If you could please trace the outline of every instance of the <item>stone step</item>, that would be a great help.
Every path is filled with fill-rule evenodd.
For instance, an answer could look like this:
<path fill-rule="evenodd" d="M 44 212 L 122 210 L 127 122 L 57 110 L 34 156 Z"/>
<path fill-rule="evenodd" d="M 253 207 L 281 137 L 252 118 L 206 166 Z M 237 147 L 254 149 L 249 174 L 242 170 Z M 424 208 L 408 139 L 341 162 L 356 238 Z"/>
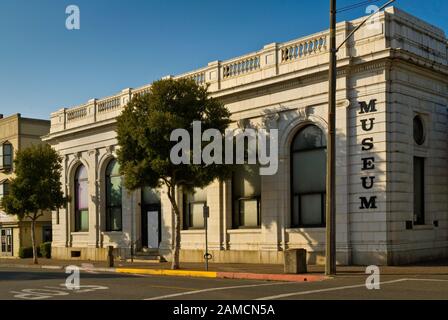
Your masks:
<path fill-rule="evenodd" d="M 155 262 L 163 262 L 165 261 L 163 257 L 159 254 L 158 250 L 150 250 L 152 251 L 144 252 L 136 252 L 134 256 L 134 261 L 138 261 Z"/>

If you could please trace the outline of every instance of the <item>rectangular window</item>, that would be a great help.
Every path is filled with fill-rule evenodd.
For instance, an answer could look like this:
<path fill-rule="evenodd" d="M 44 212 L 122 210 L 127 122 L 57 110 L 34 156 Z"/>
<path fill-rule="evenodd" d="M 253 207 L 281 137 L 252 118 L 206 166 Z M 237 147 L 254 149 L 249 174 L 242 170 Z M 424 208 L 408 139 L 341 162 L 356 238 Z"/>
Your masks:
<path fill-rule="evenodd" d="M 0 182 L 0 206 L 2 201 L 3 197 L 9 194 L 9 183 L 5 180 L 4 182 Z"/>
<path fill-rule="evenodd" d="M 196 188 L 194 193 L 192 192 L 187 192 L 183 194 L 183 229 L 204 229 L 204 222 L 203 209 L 207 202 L 207 193 L 205 189 Z"/>
<path fill-rule="evenodd" d="M 424 172 L 425 174 L 424 166 L 425 162 L 423 157 L 414 157 L 414 200 L 414 224 L 421 225 L 425 224 L 425 188 L 424 183 L 425 185 Z"/>
<path fill-rule="evenodd" d="M 292 216 L 291 227 L 312 228 L 325 227 L 326 168 L 326 149 L 320 148 L 297 152 L 293 152 L 291 159 L 292 163 L 292 179 L 291 184 L 292 192 Z"/>
<path fill-rule="evenodd" d="M 0 169 L 10 169 L 12 165 L 12 145 L 8 143 L 6 143 L 0 146 Z"/>
<path fill-rule="evenodd" d="M 261 177 L 259 173 L 259 165 L 239 165 L 233 173 L 232 180 L 233 215 L 233 228 L 259 228 L 261 225 Z"/>

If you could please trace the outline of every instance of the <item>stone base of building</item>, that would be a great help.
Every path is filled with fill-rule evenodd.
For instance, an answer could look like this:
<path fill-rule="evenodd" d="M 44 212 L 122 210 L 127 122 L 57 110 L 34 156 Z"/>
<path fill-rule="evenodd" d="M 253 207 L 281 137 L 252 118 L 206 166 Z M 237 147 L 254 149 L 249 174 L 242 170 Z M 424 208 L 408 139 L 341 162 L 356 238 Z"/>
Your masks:
<path fill-rule="evenodd" d="M 107 261 L 108 249 L 106 248 L 98 248 L 94 247 L 92 248 L 60 247 L 56 247 L 52 246 L 52 258 L 59 260 L 78 260 L 101 261 Z M 114 248 L 113 254 L 115 258 L 119 260 L 124 259 L 130 257 L 130 248 Z"/>
<path fill-rule="evenodd" d="M 364 252 L 360 251 L 342 252 L 337 252 L 337 265 L 375 265 L 379 266 L 390 265 L 403 265 L 420 262 L 448 258 L 448 247 L 439 248 L 404 250 L 388 252 Z M 226 263 L 265 264 L 284 264 L 284 251 L 226 250 L 210 250 L 212 257 L 209 263 Z M 75 260 L 107 261 L 108 248 L 87 248 L 65 247 L 52 247 L 52 258 L 60 260 Z M 180 251 L 180 261 L 190 263 L 200 263 L 204 262 L 204 250 L 185 249 Z M 312 265 L 325 265 L 325 251 L 313 252 L 307 251 L 307 264 Z M 114 255 L 116 260 L 129 259 L 131 254 L 130 248 L 114 248 Z M 167 261 L 171 261 L 172 255 L 170 250 L 160 249 L 160 255 Z"/>
<path fill-rule="evenodd" d="M 405 265 L 410 264 L 427 261 L 432 261 L 437 260 L 448 259 L 448 247 L 446 246 L 444 247 L 437 247 L 420 249 L 404 250 L 396 250 L 389 252 L 388 257 L 388 265 Z"/>
<path fill-rule="evenodd" d="M 211 250 L 212 259 L 208 262 L 215 263 L 230 263 L 261 264 L 277 264 L 284 265 L 284 251 L 274 251 L 234 250 Z M 189 262 L 200 263 L 204 262 L 204 250 L 185 249 L 180 251 L 180 262 Z M 312 265 L 325 265 L 325 252 L 313 252 L 307 251 L 307 264 Z M 348 264 L 349 254 L 346 252 L 338 252 L 337 257 L 338 264 L 343 265 Z M 171 261 L 171 252 L 168 250 L 161 250 L 161 253 L 167 261 Z"/>

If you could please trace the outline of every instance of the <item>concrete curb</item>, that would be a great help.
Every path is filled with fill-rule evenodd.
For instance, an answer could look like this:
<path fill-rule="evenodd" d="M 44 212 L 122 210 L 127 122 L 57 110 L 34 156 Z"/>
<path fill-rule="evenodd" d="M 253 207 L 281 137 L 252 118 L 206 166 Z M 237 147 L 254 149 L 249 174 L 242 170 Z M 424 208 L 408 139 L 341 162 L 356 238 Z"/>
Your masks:
<path fill-rule="evenodd" d="M 117 273 L 136 274 L 151 275 L 174 276 L 190 277 L 211 278 L 217 278 L 217 272 L 198 271 L 180 270 L 158 269 L 145 269 L 123 268 L 116 268 L 115 271 Z"/>
<path fill-rule="evenodd" d="M 331 278 L 322 275 L 294 274 L 264 274 L 248 273 L 218 272 L 218 278 L 233 279 L 261 280 L 270 281 L 298 282 L 313 282 L 326 280 Z"/>
<path fill-rule="evenodd" d="M 33 269 L 51 269 L 60 270 L 64 268 L 64 266 L 46 265 L 32 265 L 14 264 L 0 264 L 0 268 L 17 268 L 28 269 L 26 268 Z"/>
<path fill-rule="evenodd" d="M 173 276 L 190 277 L 213 278 L 229 279 L 252 280 L 277 281 L 292 282 L 310 282 L 321 281 L 331 279 L 322 275 L 310 275 L 276 274 L 238 273 L 240 272 L 215 272 L 199 271 L 177 270 L 153 269 L 144 269 L 122 268 L 116 268 L 114 272 L 118 273 L 135 274 L 152 275 Z"/>

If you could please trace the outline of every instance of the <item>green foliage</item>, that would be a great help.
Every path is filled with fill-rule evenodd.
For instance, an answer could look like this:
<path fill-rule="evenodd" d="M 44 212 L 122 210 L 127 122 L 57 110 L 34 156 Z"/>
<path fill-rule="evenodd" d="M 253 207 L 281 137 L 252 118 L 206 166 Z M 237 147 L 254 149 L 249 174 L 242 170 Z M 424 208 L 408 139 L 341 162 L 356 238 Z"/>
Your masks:
<path fill-rule="evenodd" d="M 43 258 L 44 257 L 48 259 L 51 258 L 51 242 L 45 242 L 40 244 L 40 252 Z"/>
<path fill-rule="evenodd" d="M 22 259 L 28 258 L 32 258 L 33 256 L 33 248 L 31 247 L 20 247 L 19 250 L 19 257 Z M 37 254 L 39 257 L 41 253 L 39 249 L 41 248 L 37 248 Z"/>
<path fill-rule="evenodd" d="M 194 187 L 204 187 L 217 178 L 223 178 L 229 175 L 229 167 L 225 165 L 197 165 L 189 164 L 173 165 L 170 160 L 170 151 L 177 142 L 170 141 L 170 135 L 174 129 L 186 129 L 193 138 L 192 121 L 202 121 L 202 132 L 212 127 L 223 133 L 230 123 L 230 114 L 223 104 L 210 96 L 206 87 L 198 86 L 192 79 L 169 80 L 154 81 L 148 94 L 134 96 L 118 119 L 117 126 L 118 142 L 120 146 L 118 153 L 118 159 L 121 165 L 121 170 L 125 177 L 125 186 L 130 189 L 136 189 L 143 186 L 157 187 L 164 182 L 168 187 L 183 186 L 190 189 Z"/>
<path fill-rule="evenodd" d="M 62 207 L 66 201 L 62 192 L 62 185 L 60 181 L 62 167 L 61 164 L 62 160 L 55 150 L 48 145 L 38 145 L 17 151 L 14 162 L 15 176 L 10 183 L 10 187 L 9 194 L 2 199 L 2 206 L 7 214 L 16 215 L 21 219 L 28 217 L 33 220 L 37 219 L 39 212 L 53 210 Z"/>

